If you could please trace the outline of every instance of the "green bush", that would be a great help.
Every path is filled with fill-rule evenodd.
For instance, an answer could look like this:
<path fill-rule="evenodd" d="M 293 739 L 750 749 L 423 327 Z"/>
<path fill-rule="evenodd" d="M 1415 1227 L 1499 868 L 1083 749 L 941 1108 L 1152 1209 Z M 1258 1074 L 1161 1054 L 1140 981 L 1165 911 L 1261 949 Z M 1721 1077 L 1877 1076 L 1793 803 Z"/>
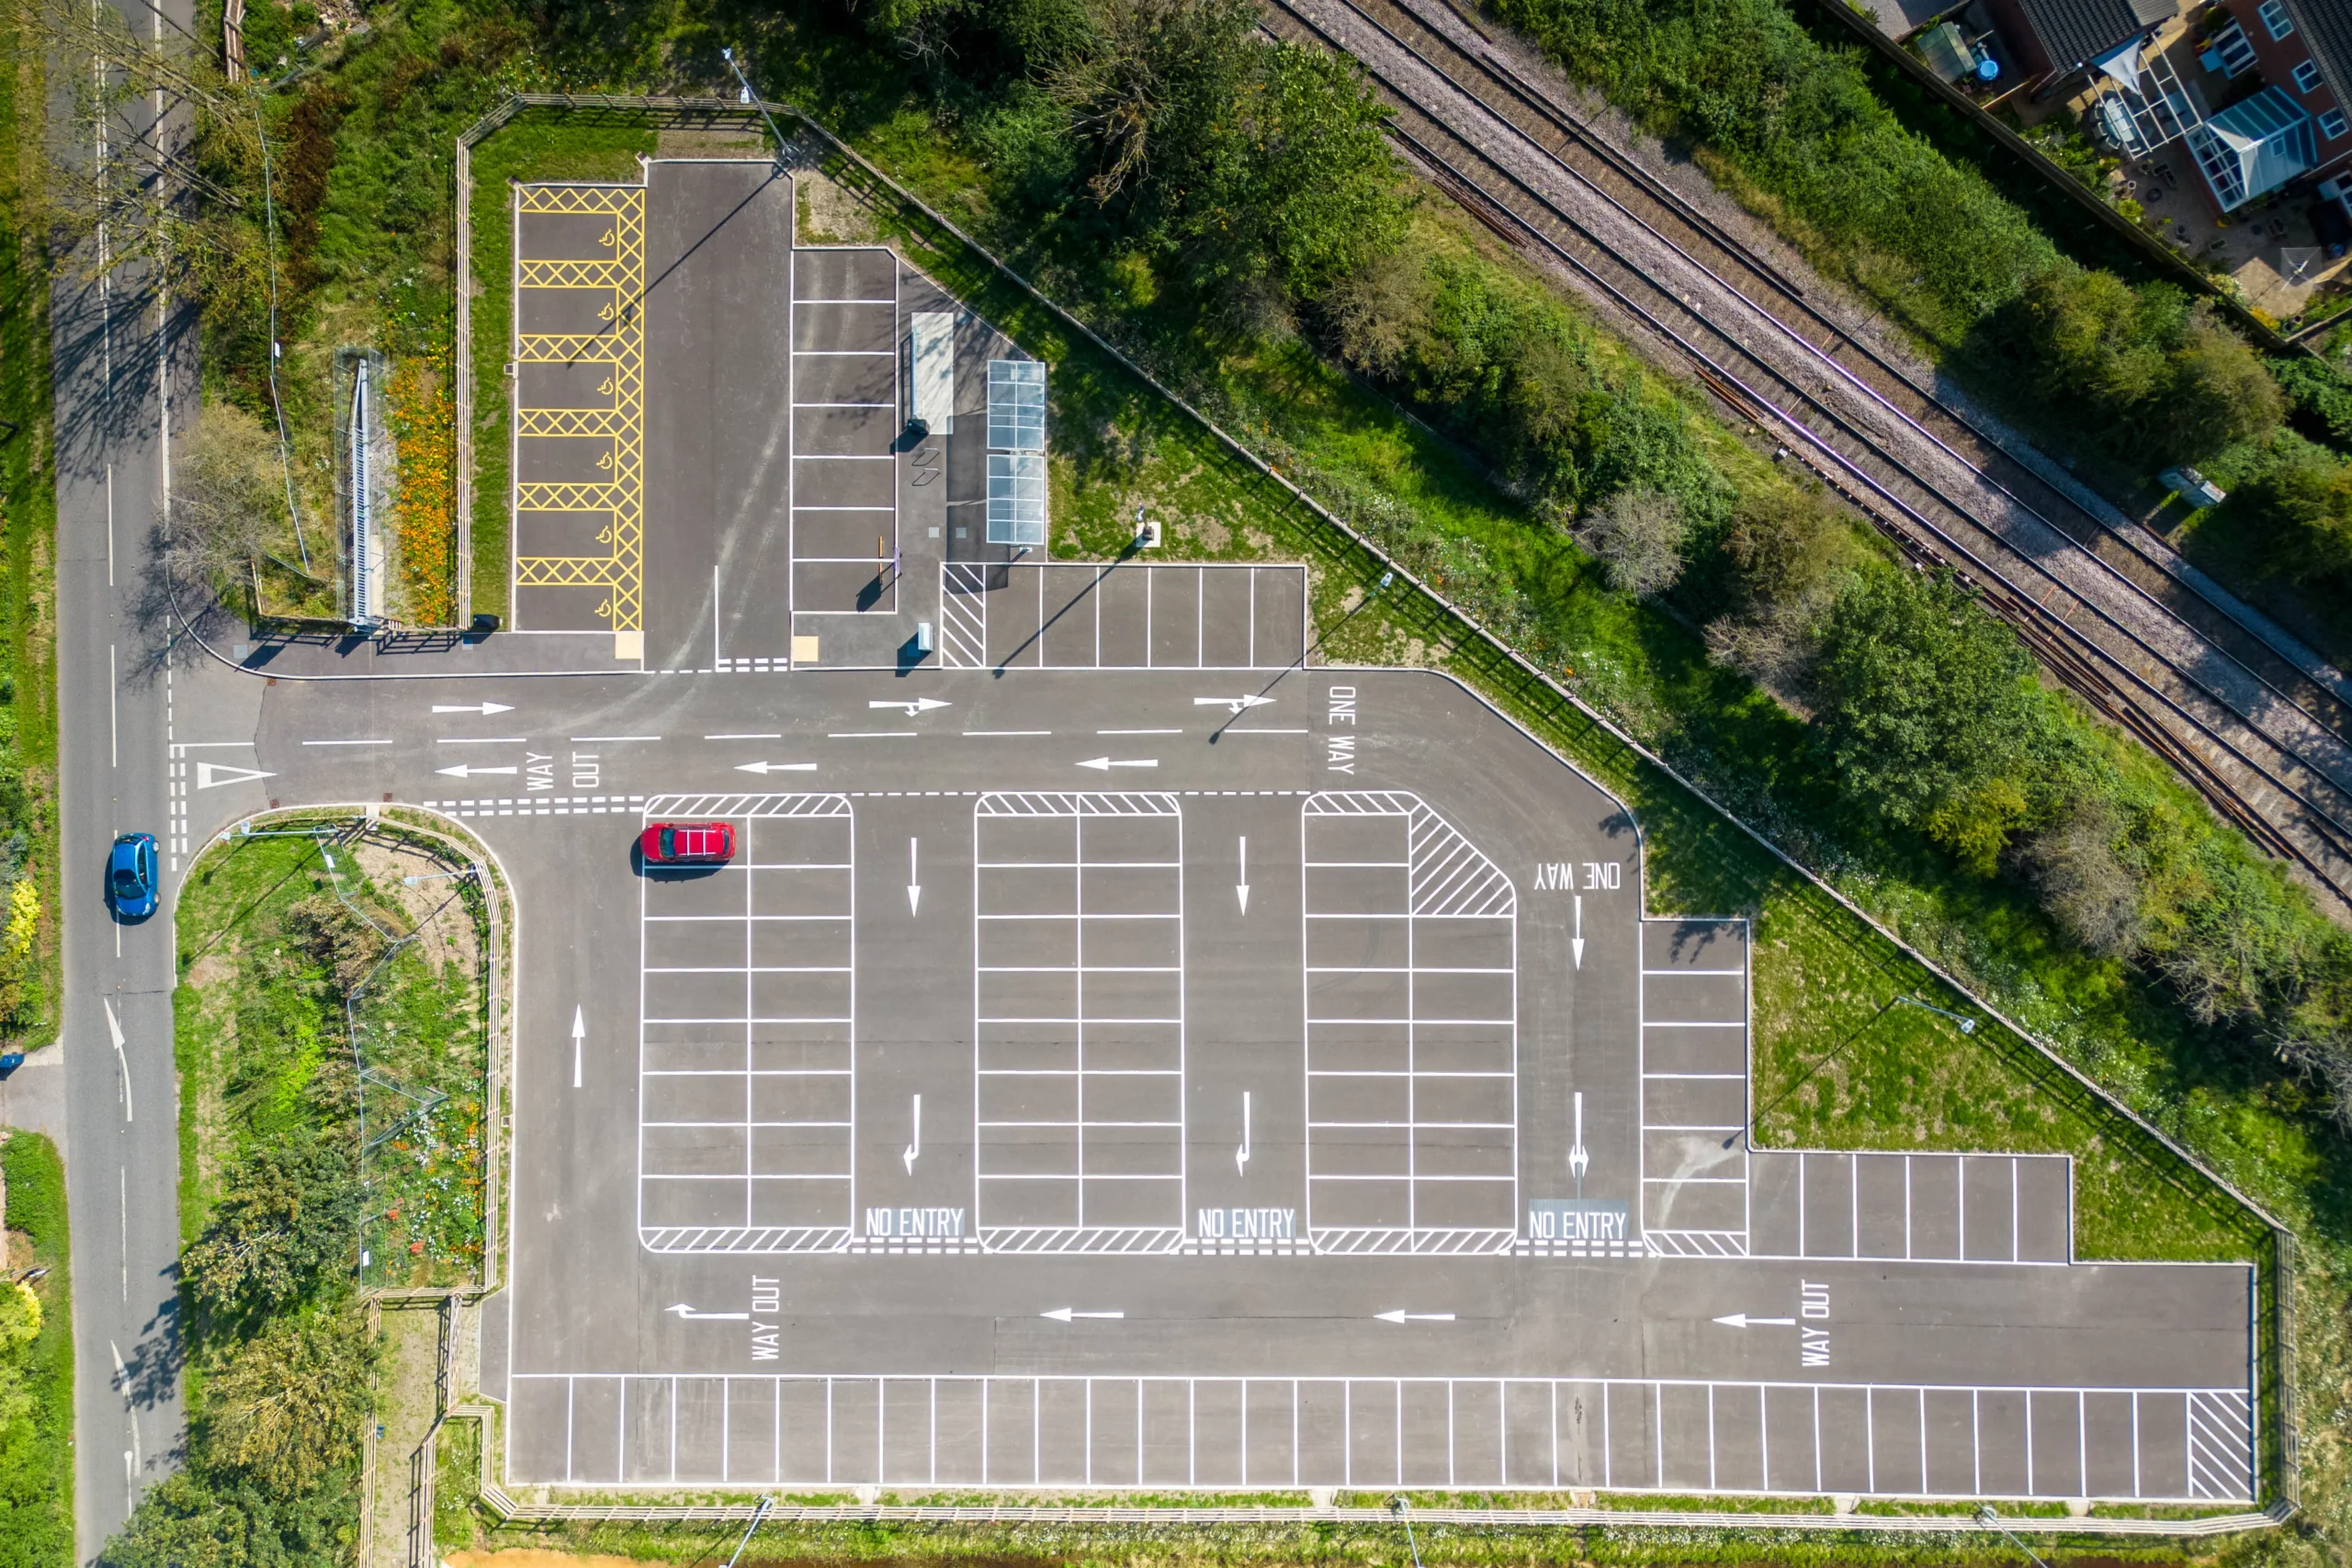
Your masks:
<path fill-rule="evenodd" d="M 16 1287 L 39 1304 L 38 1332 L 28 1340 L 9 1334 L 0 1357 L 0 1568 L 67 1568 L 76 1561 L 73 1506 L 74 1365 L 66 1197 L 62 1160 L 51 1139 L 17 1131 L 0 1145 L 0 1170 L 6 1179 L 6 1226 L 29 1237 L 36 1263 L 50 1271 L 35 1287 Z"/>
<path fill-rule="evenodd" d="M 2062 263 L 2030 280 L 2018 299 L 2001 312 L 1989 335 L 2005 344 L 2025 374 L 2025 387 L 2052 418 L 2073 418 L 2104 447 L 2144 468 L 2205 460 L 2233 444 L 2259 436 L 2279 423 L 2285 401 L 2257 355 L 2217 321 L 2209 304 L 2190 301 L 2179 289 L 2161 283 L 2133 290 L 2112 275 Z"/>
<path fill-rule="evenodd" d="M 363 1198 L 347 1148 L 306 1128 L 251 1147 L 223 1177 L 222 1193 L 201 1236 L 182 1255 L 183 1278 L 196 1304 L 209 1315 L 229 1321 L 266 1316 L 312 1294 L 325 1278 L 347 1267 Z"/>

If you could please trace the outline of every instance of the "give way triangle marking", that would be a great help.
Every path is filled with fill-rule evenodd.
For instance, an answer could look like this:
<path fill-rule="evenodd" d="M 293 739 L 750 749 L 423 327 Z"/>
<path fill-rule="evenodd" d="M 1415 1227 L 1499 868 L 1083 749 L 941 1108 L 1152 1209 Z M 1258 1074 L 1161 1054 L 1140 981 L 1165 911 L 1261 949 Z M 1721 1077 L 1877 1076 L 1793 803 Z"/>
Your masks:
<path fill-rule="evenodd" d="M 272 773 L 200 761 L 197 763 L 197 788 L 200 790 L 232 784 L 263 779 L 276 775 Z"/>

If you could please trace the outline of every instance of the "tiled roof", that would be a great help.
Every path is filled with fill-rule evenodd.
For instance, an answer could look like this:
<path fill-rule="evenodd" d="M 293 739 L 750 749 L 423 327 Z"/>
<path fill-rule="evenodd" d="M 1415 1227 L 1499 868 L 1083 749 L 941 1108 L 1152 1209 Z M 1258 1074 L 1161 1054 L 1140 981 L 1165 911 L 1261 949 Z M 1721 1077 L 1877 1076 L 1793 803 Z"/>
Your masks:
<path fill-rule="evenodd" d="M 2175 7 L 2159 0 L 2018 0 L 2019 7 L 2055 69 L 2063 73 L 2077 69 L 2174 14 Z M 2334 9 L 2344 11 L 2352 0 L 2321 0 Z"/>
<path fill-rule="evenodd" d="M 2284 0 L 2290 16 L 2341 103 L 2352 99 L 2352 0 Z"/>

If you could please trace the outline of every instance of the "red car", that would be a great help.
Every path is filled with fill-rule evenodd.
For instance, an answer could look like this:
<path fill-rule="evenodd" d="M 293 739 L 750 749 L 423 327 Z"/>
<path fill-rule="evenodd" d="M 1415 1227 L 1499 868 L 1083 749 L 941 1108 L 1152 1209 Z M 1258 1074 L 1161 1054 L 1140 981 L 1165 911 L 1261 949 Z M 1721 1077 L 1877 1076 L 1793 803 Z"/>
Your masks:
<path fill-rule="evenodd" d="M 649 826 L 640 836 L 639 846 L 644 862 L 650 865 L 692 864 L 720 864 L 730 861 L 734 852 L 734 836 L 730 825 L 724 822 L 701 823 L 658 823 Z"/>

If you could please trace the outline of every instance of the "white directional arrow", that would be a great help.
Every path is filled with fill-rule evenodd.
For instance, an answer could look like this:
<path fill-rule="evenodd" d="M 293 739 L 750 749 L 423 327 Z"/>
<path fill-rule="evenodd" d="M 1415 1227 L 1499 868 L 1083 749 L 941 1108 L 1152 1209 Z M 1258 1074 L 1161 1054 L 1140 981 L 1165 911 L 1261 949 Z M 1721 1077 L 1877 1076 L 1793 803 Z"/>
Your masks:
<path fill-rule="evenodd" d="M 1575 967 L 1580 969 L 1582 950 L 1584 946 L 1584 940 L 1581 933 L 1582 901 L 1578 894 L 1574 899 L 1575 930 L 1572 939 L 1572 960 Z"/>
<path fill-rule="evenodd" d="M 1236 716 L 1250 707 L 1272 705 L 1275 699 L 1260 695 L 1243 695 L 1236 697 L 1210 696 L 1193 698 L 1195 705 L 1207 706 L 1224 706 Z"/>
<path fill-rule="evenodd" d="M 1717 1324 L 1742 1329 L 1754 1326 L 1792 1326 L 1796 1323 L 1793 1317 L 1769 1317 L 1752 1316 L 1743 1314 L 1734 1314 L 1716 1317 L 1712 1320 Z"/>
<path fill-rule="evenodd" d="M 518 766 L 489 766 L 458 764 L 435 770 L 438 774 L 464 779 L 471 777 L 492 775 L 514 775 L 519 773 Z"/>
<path fill-rule="evenodd" d="M 1104 772 L 1116 768 L 1157 768 L 1157 759 L 1118 760 L 1104 757 L 1080 761 L 1077 766 Z"/>
<path fill-rule="evenodd" d="M 1374 1314 L 1377 1320 L 1399 1325 L 1415 1321 L 1447 1322 L 1455 1321 L 1455 1314 L 1451 1313 L 1412 1313 L 1398 1309 Z"/>
<path fill-rule="evenodd" d="M 1247 839 L 1245 835 L 1238 839 L 1238 877 L 1236 888 L 1240 912 L 1246 914 L 1249 900 L 1250 889 L 1247 874 Z"/>
<path fill-rule="evenodd" d="M 918 1094 L 912 1097 L 912 1140 L 903 1152 L 903 1160 L 907 1171 L 910 1175 L 921 1151 L 921 1113 L 922 1097 Z"/>
<path fill-rule="evenodd" d="M 485 716 L 514 710 L 512 705 L 485 701 L 475 705 L 435 705 L 431 710 L 434 715 L 459 714 L 477 714 Z"/>
<path fill-rule="evenodd" d="M 909 716 L 915 716 L 922 713 L 953 705 L 946 701 L 927 697 L 922 697 L 911 700 L 897 699 L 869 700 L 869 709 L 895 708 L 903 710 Z"/>
<path fill-rule="evenodd" d="M 772 773 L 787 772 L 810 772 L 816 770 L 817 764 L 811 762 L 778 763 L 763 761 L 754 762 L 736 765 L 736 770 L 764 775 Z"/>
<path fill-rule="evenodd" d="M 1119 1311 L 1082 1311 L 1063 1307 L 1044 1312 L 1041 1316 L 1067 1324 L 1075 1319 L 1123 1319 L 1125 1314 Z"/>
<path fill-rule="evenodd" d="M 136 1120 L 131 1096 L 130 1078 L 124 1052 L 125 1037 L 109 999 L 102 997 L 102 1002 L 112 1042 L 121 1072 L 127 1123 Z"/>
<path fill-rule="evenodd" d="M 572 1087 L 576 1089 L 582 1087 L 582 1073 L 583 1045 L 585 1031 L 583 1010 L 576 1005 L 571 1034 L 575 1049 Z"/>
<path fill-rule="evenodd" d="M 273 773 L 200 761 L 197 765 L 197 788 L 200 790 L 235 783 L 253 781 L 276 776 Z"/>
<path fill-rule="evenodd" d="M 1242 1140 L 1236 1156 L 1238 1172 L 1246 1174 L 1246 1167 L 1251 1153 L 1251 1093 L 1245 1090 L 1242 1099 Z"/>
<path fill-rule="evenodd" d="M 1581 1091 L 1576 1091 L 1573 1096 L 1574 1130 L 1568 1161 L 1572 1176 L 1578 1185 L 1580 1197 L 1581 1183 L 1589 1167 L 1589 1156 L 1582 1139 L 1582 1123 L 1583 1096 Z"/>
<path fill-rule="evenodd" d="M 918 862 L 918 839 L 910 838 L 910 881 L 907 886 L 910 915 L 919 913 L 919 906 L 922 890 L 919 881 Z"/>
<path fill-rule="evenodd" d="M 695 1309 L 685 1303 L 674 1303 L 664 1310 L 684 1320 L 722 1321 L 750 1321 L 751 1314 L 747 1312 L 706 1312 Z"/>

